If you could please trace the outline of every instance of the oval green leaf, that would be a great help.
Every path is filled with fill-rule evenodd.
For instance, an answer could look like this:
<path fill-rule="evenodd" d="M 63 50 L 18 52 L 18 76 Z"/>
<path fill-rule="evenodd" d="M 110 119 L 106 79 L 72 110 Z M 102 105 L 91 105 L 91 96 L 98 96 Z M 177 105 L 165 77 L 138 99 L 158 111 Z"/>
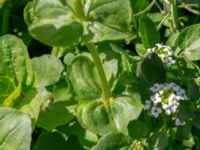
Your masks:
<path fill-rule="evenodd" d="M 128 149 L 128 148 L 131 143 L 131 139 L 127 136 L 123 135 L 122 133 L 116 132 L 109 132 L 109 133 L 102 137 L 98 142 L 91 150 L 117 150 Z"/>
<path fill-rule="evenodd" d="M 75 95 L 76 100 L 81 100 L 94 99 L 100 97 L 102 93 L 101 88 L 101 86 L 95 65 L 93 63 L 88 57 L 82 56 L 77 56 L 72 62 L 70 66 L 69 65 L 68 75 L 69 81 L 70 81 L 73 88 L 73 91 Z"/>
<path fill-rule="evenodd" d="M 155 26 L 152 20 L 147 16 L 144 16 L 140 18 L 139 25 L 139 29 L 141 36 L 141 38 L 143 43 L 146 48 L 150 48 L 155 46 L 155 44 L 159 43 L 160 39 L 160 35 Z"/>
<path fill-rule="evenodd" d="M 26 115 L 16 110 L 9 108 L 5 107 L 1 107 L 3 108 L 0 108 L 0 128 L 1 126 L 0 133 L 0 149 L 3 150 L 30 150 L 31 140 L 31 135 L 32 131 L 31 124 L 31 119 Z"/>
<path fill-rule="evenodd" d="M 64 69 L 64 67 L 59 59 L 51 55 L 44 55 L 42 56 L 33 58 L 32 61 L 33 68 L 37 75 L 39 81 L 41 85 L 46 86 L 48 86 L 54 84 L 59 81 L 61 74 Z"/>
<path fill-rule="evenodd" d="M 125 134 L 129 134 L 127 129 L 128 123 L 132 120 L 137 119 L 141 112 L 143 106 L 140 102 L 130 97 L 118 97 L 116 98 L 110 99 L 110 100 L 109 104 L 103 102 L 99 100 L 89 101 L 84 101 L 78 105 L 77 110 L 77 117 L 82 126 L 93 132 L 98 134 L 103 135 L 109 132 L 110 131 L 118 131 Z"/>
<path fill-rule="evenodd" d="M 68 7 L 64 3 L 59 0 L 50 0 L 52 1 L 44 0 L 38 0 L 33 3 L 29 3 L 25 9 L 24 13 L 24 17 L 29 26 L 29 31 L 32 36 L 36 39 L 45 44 L 51 46 L 71 46 L 77 43 L 82 35 L 83 30 L 82 25 L 75 20 L 73 14 Z"/>
<path fill-rule="evenodd" d="M 200 46 L 200 24 L 196 24 L 185 28 L 180 34 L 176 42 L 176 45 L 182 49 L 183 53 L 188 59 L 193 60 L 200 60 L 200 50 L 199 52 Z"/>

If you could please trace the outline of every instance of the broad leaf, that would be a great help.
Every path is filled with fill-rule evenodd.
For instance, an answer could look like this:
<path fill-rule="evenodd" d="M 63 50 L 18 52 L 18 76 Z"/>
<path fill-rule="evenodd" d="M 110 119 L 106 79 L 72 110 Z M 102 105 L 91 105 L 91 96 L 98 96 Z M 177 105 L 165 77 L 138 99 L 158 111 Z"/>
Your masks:
<path fill-rule="evenodd" d="M 117 29 L 109 27 L 109 25 L 105 25 L 99 22 L 87 22 L 89 23 L 85 24 L 85 28 L 87 28 L 86 32 L 85 33 L 85 37 L 84 35 L 85 40 L 86 40 L 90 42 L 96 43 L 104 41 L 108 41 L 124 39 L 129 37 L 132 35 L 126 31 L 120 30 L 122 29 Z"/>
<path fill-rule="evenodd" d="M 147 7 L 149 3 L 149 1 L 147 0 L 133 0 L 135 1 L 131 1 L 132 3 L 132 7 L 134 15 L 135 14 L 141 11 Z"/>
<path fill-rule="evenodd" d="M 199 87 L 194 80 L 190 80 L 188 84 L 188 95 L 191 101 L 197 101 L 198 100 L 200 96 L 200 92 Z"/>
<path fill-rule="evenodd" d="M 130 35 L 131 34 L 127 33 L 128 29 L 130 26 L 132 12 L 131 9 L 131 5 L 129 0 L 114 0 L 116 1 L 110 0 L 94 0 L 96 1 L 87 0 L 86 4 L 85 5 L 86 13 L 88 18 L 91 22 L 88 23 L 87 28 L 88 28 L 86 32 L 85 32 L 87 35 L 87 39 L 91 41 L 92 42 L 99 42 L 109 40 L 117 40 L 126 38 L 130 36 Z"/>
<path fill-rule="evenodd" d="M 200 50 L 199 52 L 200 47 L 199 42 L 200 44 L 200 24 L 196 24 L 185 28 L 180 34 L 176 42 L 176 45 L 181 48 L 181 49 L 183 53 L 188 59 L 193 60 L 200 60 Z"/>
<path fill-rule="evenodd" d="M 65 80 L 63 79 L 61 79 L 58 83 L 53 86 L 53 97 L 54 101 L 67 101 L 71 99 L 72 95 L 70 92 L 69 87 Z"/>
<path fill-rule="evenodd" d="M 62 125 L 66 123 L 67 123 L 73 119 L 72 111 L 71 113 L 68 108 L 69 104 L 68 102 L 63 102 L 59 101 L 61 102 L 56 102 L 52 104 L 49 105 L 44 111 L 39 114 L 39 116 L 37 124 L 38 126 L 43 128 L 49 131 L 57 127 L 58 126 Z"/>
<path fill-rule="evenodd" d="M 141 35 L 142 41 L 144 45 L 146 48 L 150 48 L 155 46 L 155 44 L 159 43 L 160 39 L 160 35 L 155 26 L 153 22 L 149 17 L 145 16 L 144 16 L 140 18 L 139 26 L 139 30 Z"/>
<path fill-rule="evenodd" d="M 157 55 L 156 53 L 149 53 L 145 56 L 144 60 L 138 65 L 137 75 L 140 77 L 143 77 L 150 82 L 154 83 L 157 82 L 164 82 L 166 78 L 166 71 L 161 60 Z"/>
<path fill-rule="evenodd" d="M 77 108 L 77 117 L 82 126 L 91 131 L 98 134 L 103 135 L 109 132 L 110 131 L 117 131 L 121 132 L 125 134 L 129 134 L 127 129 L 128 123 L 132 120 L 137 119 L 141 112 L 142 108 L 142 104 L 138 101 L 130 97 L 118 97 L 116 98 L 112 98 L 107 102 L 103 102 L 100 100 L 95 100 L 91 101 L 91 100 L 80 102 L 80 103 Z"/>
<path fill-rule="evenodd" d="M 77 43 L 79 40 L 83 32 L 82 25 L 79 23 L 74 19 L 73 20 L 74 15 L 67 6 L 67 5 L 62 2 L 59 0 L 38 0 L 31 3 L 29 3 L 25 9 L 24 13 L 24 17 L 29 26 L 29 31 L 32 36 L 36 39 L 48 45 L 53 46 L 71 46 Z"/>
<path fill-rule="evenodd" d="M 109 132 L 109 133 L 102 137 L 98 142 L 91 150 L 117 150 L 128 149 L 128 148 L 131 143 L 131 139 L 127 136 L 123 135 L 122 133 L 116 132 Z"/>
<path fill-rule="evenodd" d="M 34 149 L 32 150 L 54 150 L 59 148 L 59 150 L 66 150 L 67 146 L 68 148 L 66 140 L 61 134 L 54 132 L 52 133 L 48 132 L 46 133 L 44 132 L 40 134 L 38 138 Z"/>
<path fill-rule="evenodd" d="M 0 133 L 0 149 L 3 150 L 28 150 L 30 149 L 31 141 L 31 132 L 32 134 L 31 122 L 30 118 L 26 115 L 16 110 L 9 108 L 5 107 L 1 107 L 0 110 L 0 128 L 1 126 Z"/>
<path fill-rule="evenodd" d="M 32 68 L 30 59 L 28 55 L 27 49 L 23 42 L 18 38 L 14 36 L 10 35 L 6 35 L 1 37 L 0 38 L 0 57 L 1 61 L 0 66 L 0 81 L 1 85 L 0 92 L 0 103 L 5 106 L 12 106 L 21 111 L 30 115 L 32 119 L 36 120 L 39 112 L 40 104 L 40 100 L 41 100 L 38 92 L 35 88 L 36 84 L 35 79 Z"/>
<path fill-rule="evenodd" d="M 53 56 L 49 55 L 44 55 L 42 56 L 33 58 L 32 61 L 33 68 L 36 73 L 38 77 L 39 83 L 44 86 L 48 86 L 54 84 L 59 81 L 61 74 L 64 69 L 64 68 L 60 60 L 57 58 Z"/>
<path fill-rule="evenodd" d="M 90 1 L 92 0 L 87 0 L 86 6 L 88 6 L 90 7 L 86 7 L 89 18 L 94 19 L 94 20 L 110 26 L 123 29 L 126 29 L 129 25 L 131 21 L 131 5 L 129 0 L 114 0 L 116 1 L 110 0 L 96 0 Z"/>
<path fill-rule="evenodd" d="M 100 97 L 102 93 L 101 90 L 101 85 L 99 82 L 97 71 L 92 61 L 88 58 L 84 56 L 78 56 L 73 60 L 71 65 L 68 71 L 68 75 L 69 81 L 70 81 L 73 88 L 73 91 L 77 100 L 81 100 L 94 99 Z"/>
<path fill-rule="evenodd" d="M 96 144 L 98 140 L 98 136 L 95 134 L 87 130 L 86 130 L 83 128 L 81 126 L 76 120 L 74 120 L 69 123 L 69 124 L 61 126 L 57 128 L 59 131 L 60 132 L 66 133 L 65 134 L 70 136 L 73 135 L 77 137 L 79 142 L 83 147 L 83 148 L 88 149 L 89 149 Z"/>
<path fill-rule="evenodd" d="M 169 140 L 168 141 L 168 136 L 166 132 L 158 132 L 153 136 L 152 143 L 153 144 L 155 149 L 165 150 L 168 144 Z"/>
<path fill-rule="evenodd" d="M 133 120 L 135 121 L 131 121 L 128 125 L 129 136 L 133 138 L 134 139 L 144 138 L 148 133 L 148 126 L 143 122 L 139 120 Z"/>
<path fill-rule="evenodd" d="M 27 49 L 22 40 L 21 40 L 15 36 L 11 35 L 5 35 L 1 37 L 0 38 L 0 61 L 1 59 L 0 68 L 0 78 L 2 77 L 7 80 L 9 84 L 4 86 L 7 87 L 15 87 L 18 83 L 15 82 L 20 81 L 23 83 L 27 85 L 32 85 L 34 80 L 34 77 Z M 2 78 L 0 82 L 4 82 Z"/>

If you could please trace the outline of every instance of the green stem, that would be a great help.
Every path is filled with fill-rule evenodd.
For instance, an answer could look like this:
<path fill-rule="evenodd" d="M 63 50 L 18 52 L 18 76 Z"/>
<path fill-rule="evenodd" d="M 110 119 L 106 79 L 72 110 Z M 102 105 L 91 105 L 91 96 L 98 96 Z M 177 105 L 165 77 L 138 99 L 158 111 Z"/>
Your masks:
<path fill-rule="evenodd" d="M 159 29 L 161 28 L 163 24 L 170 15 L 170 13 L 168 13 L 161 21 L 157 27 L 156 26 L 157 30 L 161 30 Z"/>
<path fill-rule="evenodd" d="M 9 23 L 10 10 L 10 6 L 11 0 L 7 0 L 4 5 L 3 10 L 2 22 L 1 35 L 7 34 L 8 33 Z"/>
<path fill-rule="evenodd" d="M 172 15 L 173 21 L 172 19 L 173 24 L 173 28 L 176 33 L 178 30 L 178 20 L 177 9 L 175 0 L 172 4 L 171 2 L 171 9 Z"/>
<path fill-rule="evenodd" d="M 77 0 L 75 3 L 76 9 L 77 13 L 76 11 L 77 16 L 79 19 L 84 21 L 87 20 L 84 13 L 83 7 L 81 1 L 82 0 Z"/>
<path fill-rule="evenodd" d="M 145 14 L 146 13 L 152 8 L 156 1 L 157 0 L 153 0 L 143 11 L 141 11 L 138 13 L 132 16 L 137 17 L 138 17 Z"/>
<path fill-rule="evenodd" d="M 100 59 L 96 48 L 94 44 L 85 42 L 86 45 L 89 50 L 90 51 L 93 58 L 93 60 L 98 71 L 99 76 L 102 84 L 102 87 L 104 99 L 105 102 L 108 102 L 110 97 L 110 88 L 109 88 L 105 73 L 104 68 L 103 70 L 103 66 Z"/>

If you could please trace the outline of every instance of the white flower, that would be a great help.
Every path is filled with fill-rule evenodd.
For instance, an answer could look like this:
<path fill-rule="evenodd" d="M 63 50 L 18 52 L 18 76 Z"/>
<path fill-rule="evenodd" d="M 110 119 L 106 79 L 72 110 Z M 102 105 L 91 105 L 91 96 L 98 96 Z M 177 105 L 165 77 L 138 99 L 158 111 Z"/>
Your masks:
<path fill-rule="evenodd" d="M 147 100 L 145 101 L 144 110 L 149 110 L 151 106 L 151 101 Z"/>
<path fill-rule="evenodd" d="M 171 110 L 170 109 L 166 109 L 165 112 L 165 114 L 169 116 L 170 114 L 171 116 Z"/>
<path fill-rule="evenodd" d="M 150 86 L 150 91 L 152 91 L 154 93 L 160 90 L 163 86 L 164 85 L 160 84 L 157 83 L 155 84 L 151 87 Z"/>
<path fill-rule="evenodd" d="M 156 118 L 158 117 L 160 113 L 164 112 L 167 116 L 172 115 L 176 113 L 181 101 L 181 100 L 185 100 L 188 99 L 187 95 L 185 94 L 185 90 L 183 89 L 178 85 L 172 82 L 173 83 L 167 83 L 161 84 L 157 83 L 153 85 L 153 86 L 149 88 L 152 93 L 151 97 L 150 95 L 150 100 L 145 101 L 145 104 L 144 109 L 146 110 L 150 110 L 152 116 L 156 117 Z"/>
<path fill-rule="evenodd" d="M 169 104 L 162 104 L 162 107 L 164 110 L 169 108 L 170 107 Z"/>
<path fill-rule="evenodd" d="M 168 46 L 160 44 L 155 44 L 157 45 L 153 48 L 151 48 L 147 49 L 147 53 L 150 53 L 155 52 L 160 58 L 164 64 L 168 67 L 169 67 L 176 63 L 175 59 L 174 61 L 172 57 L 174 53 L 173 53 L 172 49 Z"/>
<path fill-rule="evenodd" d="M 151 109 L 151 113 L 156 119 L 158 117 L 161 112 L 162 114 L 162 110 L 160 108 L 152 107 Z"/>
<path fill-rule="evenodd" d="M 147 51 L 149 53 L 153 53 L 154 51 L 154 49 L 150 48 L 148 48 Z"/>
<path fill-rule="evenodd" d="M 180 118 L 176 118 L 175 123 L 176 126 L 181 126 L 185 125 L 185 121 L 183 120 L 178 119 Z"/>

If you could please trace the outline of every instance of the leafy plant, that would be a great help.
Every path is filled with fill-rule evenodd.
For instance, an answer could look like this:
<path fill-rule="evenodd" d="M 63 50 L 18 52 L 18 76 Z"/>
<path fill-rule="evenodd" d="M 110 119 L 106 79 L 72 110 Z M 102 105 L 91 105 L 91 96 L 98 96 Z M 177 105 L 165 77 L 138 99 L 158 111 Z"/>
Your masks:
<path fill-rule="evenodd" d="M 28 29 L 21 34 L 14 32 L 17 36 L 9 34 L 14 29 L 9 22 L 9 15 L 13 13 L 11 8 L 15 3 L 9 0 L 0 2 L 2 15 L 0 16 L 2 20 L 0 43 L 0 127 L 0 150 L 26 150 L 73 149 L 110 150 L 177 149 L 199 149 L 200 137 L 199 138 L 200 126 L 199 122 L 200 102 L 199 79 L 200 75 L 199 62 L 200 58 L 199 47 L 199 32 L 200 28 L 199 17 L 200 6 L 198 1 L 180 1 L 167 0 L 163 1 L 133 0 L 42 0 L 23 1 L 19 4 L 19 8 L 25 5 L 23 16 Z M 40 45 L 44 44 L 51 48 L 51 52 L 30 58 L 31 51 L 26 50 L 31 48 L 33 38 L 40 42 L 36 44 Z"/>

